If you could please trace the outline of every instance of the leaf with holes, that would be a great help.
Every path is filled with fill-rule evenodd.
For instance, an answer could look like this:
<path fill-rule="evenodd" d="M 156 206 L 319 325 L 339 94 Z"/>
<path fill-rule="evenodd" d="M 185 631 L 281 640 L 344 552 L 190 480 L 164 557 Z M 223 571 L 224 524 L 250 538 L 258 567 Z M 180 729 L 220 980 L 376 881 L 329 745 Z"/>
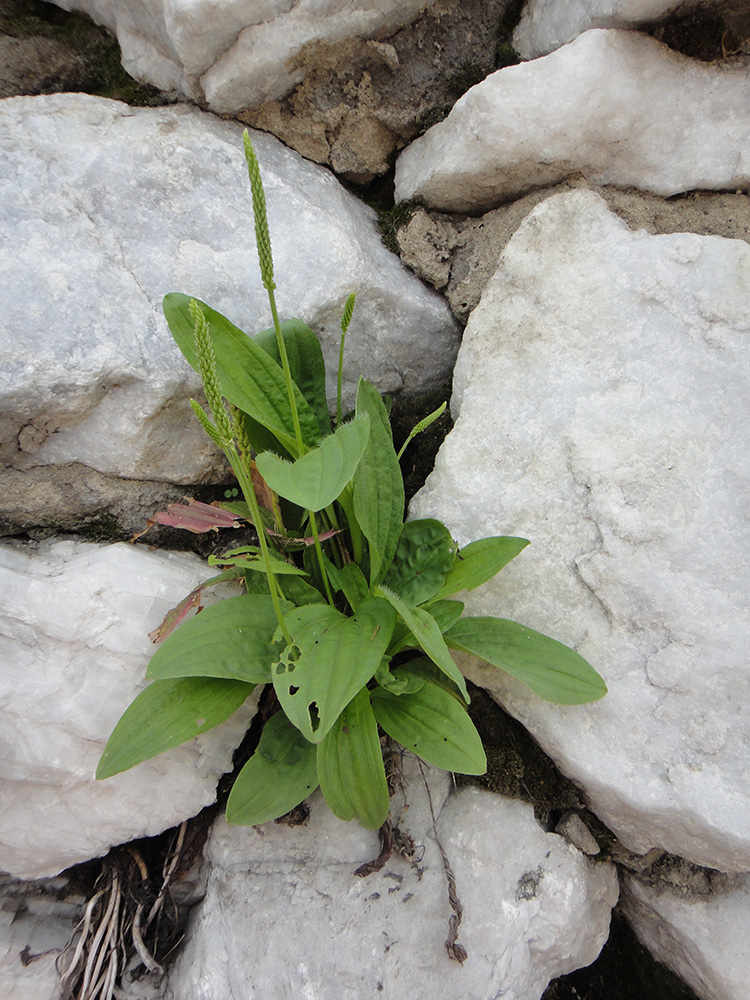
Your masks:
<path fill-rule="evenodd" d="M 321 790 L 332 812 L 342 820 L 349 821 L 355 818 L 367 829 L 378 829 L 386 819 L 389 809 L 389 797 L 377 724 L 370 705 L 369 692 L 363 688 L 346 707 L 317 748 L 317 769 Z"/>
<path fill-rule="evenodd" d="M 396 695 L 379 687 L 372 692 L 372 707 L 377 720 L 387 734 L 430 764 L 454 772 L 468 774 L 482 774 L 486 772 L 486 759 L 480 737 L 466 710 L 459 701 L 437 686 L 428 682 L 415 693 Z"/>
<path fill-rule="evenodd" d="M 283 816 L 310 795 L 318 785 L 316 757 L 316 750 L 287 719 L 283 712 L 277 712 L 265 725 L 256 751 L 241 771 L 232 788 L 227 802 L 226 817 L 228 822 L 240 825 L 257 825 Z"/>
<path fill-rule="evenodd" d="M 334 724 L 340 713 L 357 693 L 372 678 L 382 659 L 390 640 L 395 621 L 395 614 L 387 602 L 371 597 L 362 603 L 353 617 L 348 617 L 328 605 L 308 605 L 287 613 L 284 619 L 292 640 L 272 667 L 273 684 L 284 712 L 310 742 L 319 743 Z"/>

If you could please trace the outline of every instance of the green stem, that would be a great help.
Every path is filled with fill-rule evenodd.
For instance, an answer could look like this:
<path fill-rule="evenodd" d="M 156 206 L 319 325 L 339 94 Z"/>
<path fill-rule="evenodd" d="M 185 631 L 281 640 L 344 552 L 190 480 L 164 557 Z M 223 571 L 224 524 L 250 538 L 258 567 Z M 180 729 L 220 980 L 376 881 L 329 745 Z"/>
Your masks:
<path fill-rule="evenodd" d="M 310 511 L 310 521 L 317 558 L 325 589 L 328 602 L 331 606 L 334 606 L 334 598 L 330 586 L 326 569 L 315 516 L 314 512 Z"/>
<path fill-rule="evenodd" d="M 269 588 L 275 612 L 283 635 L 288 645 L 292 643 L 292 638 L 286 626 L 281 607 L 277 583 L 272 569 L 267 540 L 260 510 L 251 477 L 247 474 L 243 464 L 233 444 L 226 444 L 225 451 L 250 508 L 252 518 L 257 533 L 266 571 Z"/>
<path fill-rule="evenodd" d="M 273 323 L 283 372 L 285 377 L 290 408 L 292 415 L 299 458 L 305 452 L 294 389 L 294 385 L 283 335 L 276 305 L 273 287 L 266 286 L 273 319 Z"/>

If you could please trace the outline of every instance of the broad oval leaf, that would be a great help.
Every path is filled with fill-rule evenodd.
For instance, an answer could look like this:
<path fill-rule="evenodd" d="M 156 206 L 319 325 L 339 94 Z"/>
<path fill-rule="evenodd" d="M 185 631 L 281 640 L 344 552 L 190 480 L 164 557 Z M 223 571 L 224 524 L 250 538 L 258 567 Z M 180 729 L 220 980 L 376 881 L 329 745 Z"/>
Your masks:
<path fill-rule="evenodd" d="M 273 434 L 292 455 L 298 455 L 295 431 L 284 374 L 281 368 L 267 352 L 221 314 L 196 298 L 207 320 L 216 359 L 217 373 L 223 395 L 243 411 Z M 163 308 L 171 333 L 184 356 L 194 369 L 198 371 L 194 340 L 194 324 L 188 307 L 192 297 L 179 293 L 170 293 L 164 298 Z M 321 438 L 317 418 L 298 388 L 294 387 L 295 396 L 304 445 L 312 446 Z"/>
<path fill-rule="evenodd" d="M 283 712 L 278 712 L 265 723 L 256 751 L 241 771 L 234 783 L 227 802 L 226 818 L 229 823 L 241 825 L 257 825 L 283 816 L 310 795 L 318 785 L 316 755 L 316 750 L 287 719 Z"/>
<path fill-rule="evenodd" d="M 455 557 L 453 540 L 447 528 L 437 519 L 419 519 L 406 522 L 403 526 L 396 551 L 390 568 L 385 578 L 385 586 L 398 595 L 410 606 L 415 606 L 435 597 L 442 587 L 447 573 L 452 567 Z"/>
<path fill-rule="evenodd" d="M 165 640 L 150 661 L 146 675 L 150 679 L 199 676 L 232 679 L 255 683 L 265 683 L 271 680 L 271 662 L 277 657 L 277 648 L 273 642 L 273 636 L 278 626 L 278 622 L 270 595 L 247 594 L 227 599 L 209 607 L 199 614 L 185 622 Z M 292 605 L 288 602 L 282 602 L 282 610 L 292 610 Z"/>
<path fill-rule="evenodd" d="M 285 624 L 292 637 L 292 644 L 286 647 L 272 667 L 273 684 L 286 715 L 310 742 L 319 743 L 334 724 L 340 713 L 357 693 L 373 676 L 389 644 L 395 621 L 395 614 L 387 602 L 371 597 L 361 604 L 354 616 L 348 617 L 326 604 L 301 607 L 285 615 Z"/>
<path fill-rule="evenodd" d="M 421 689 L 411 694 L 395 695 L 379 687 L 371 693 L 372 707 L 377 721 L 387 734 L 430 764 L 454 772 L 468 774 L 482 774 L 486 772 L 486 758 L 479 735 L 462 704 L 444 690 L 428 682 Z"/>
<path fill-rule="evenodd" d="M 322 441 L 320 445 L 291 464 L 270 451 L 257 456 L 256 464 L 259 471 L 271 489 L 300 507 L 316 512 L 328 506 L 336 499 L 353 476 L 366 446 L 369 432 L 369 418 L 358 418 L 353 421 L 343 425 Z"/>
<path fill-rule="evenodd" d="M 346 707 L 317 748 L 317 772 L 321 790 L 332 812 L 342 820 L 349 821 L 356 818 L 365 829 L 378 829 L 385 820 L 389 811 L 389 796 L 376 720 L 372 711 L 367 688 L 361 690 Z"/>
<path fill-rule="evenodd" d="M 355 473 L 353 501 L 356 519 L 370 545 L 371 579 L 373 583 L 380 582 L 390 565 L 400 538 L 403 523 L 405 498 L 402 474 L 393 443 L 391 427 L 387 410 L 378 390 L 368 381 L 360 379 L 357 392 L 356 411 L 358 416 L 368 414 L 370 421 L 370 433 L 366 448 Z"/>
<path fill-rule="evenodd" d="M 473 541 L 458 551 L 455 561 L 445 577 L 445 582 L 435 597 L 442 598 L 463 590 L 471 591 L 492 578 L 509 562 L 514 558 L 529 544 L 529 540 L 508 536 L 494 536 Z"/>
<path fill-rule="evenodd" d="M 606 684 L 593 667 L 575 651 L 555 640 L 513 621 L 490 617 L 467 617 L 462 619 L 445 634 L 445 641 L 452 647 L 477 656 L 515 676 L 543 699 L 560 704 L 580 704 L 598 700 L 607 693 Z"/>
<path fill-rule="evenodd" d="M 409 608 L 399 596 L 394 594 L 385 587 L 376 587 L 374 593 L 387 600 L 398 613 L 413 636 L 416 644 L 423 650 L 440 669 L 458 688 L 467 704 L 470 701 L 463 676 L 453 660 L 436 621 L 424 608 L 417 607 Z M 403 640 L 399 644 L 401 648 L 410 648 Z"/>
<path fill-rule="evenodd" d="M 119 720 L 106 746 L 97 769 L 96 778 L 101 779 L 113 776 L 201 734 L 224 721 L 239 708 L 256 686 L 238 681 L 201 677 L 156 680 L 136 697 Z"/>
<path fill-rule="evenodd" d="M 328 409 L 325 379 L 325 365 L 320 343 L 314 332 L 300 319 L 294 318 L 281 323 L 281 329 L 292 378 L 316 416 L 321 437 L 331 433 L 331 423 Z M 271 328 L 255 334 L 253 340 L 260 346 L 281 366 L 281 361 L 275 329 Z"/>

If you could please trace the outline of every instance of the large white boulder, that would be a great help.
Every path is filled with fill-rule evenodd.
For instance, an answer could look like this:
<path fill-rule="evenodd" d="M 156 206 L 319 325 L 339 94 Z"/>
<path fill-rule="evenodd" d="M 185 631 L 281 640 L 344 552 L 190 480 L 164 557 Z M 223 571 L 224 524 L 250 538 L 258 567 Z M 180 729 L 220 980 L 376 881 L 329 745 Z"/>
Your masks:
<path fill-rule="evenodd" d="M 641 853 L 658 846 L 697 863 L 726 871 L 750 871 L 750 791 L 747 755 L 750 733 L 748 654 L 750 646 L 750 524 L 747 518 L 750 472 L 746 435 L 750 414 L 750 247 L 743 241 L 683 234 L 655 236 L 629 230 L 593 191 L 577 191 L 547 199 L 527 216 L 507 246 L 466 330 L 455 373 L 452 407 L 456 423 L 440 450 L 434 471 L 410 507 L 412 515 L 443 518 L 460 543 L 495 533 L 524 536 L 534 543 L 491 583 L 467 596 L 467 612 L 512 618 L 577 648 L 605 676 L 610 694 L 591 706 L 560 707 L 543 702 L 503 673 L 469 658 L 462 663 L 471 679 L 488 689 L 531 731 L 562 770 L 581 785 L 592 808 L 630 850 Z"/>
<path fill-rule="evenodd" d="M 135 79 L 206 102 L 211 111 L 232 114 L 266 100 L 281 98 L 305 77 L 303 53 L 315 47 L 332 47 L 351 38 L 367 38 L 405 26 L 435 0 L 300 0 L 148 0 L 52 0 L 63 9 L 83 11 L 116 34 L 122 53 L 123 66 Z"/>
<path fill-rule="evenodd" d="M 210 478 L 222 464 L 191 413 L 188 399 L 200 391 L 199 381 L 173 343 L 160 309 L 164 293 L 180 290 L 203 299 L 249 333 L 271 326 L 271 315 L 257 266 L 249 185 L 242 150 L 242 127 L 187 106 L 146 109 L 88 96 L 67 94 L 5 100 L 0 107 L 0 283 L 7 290 L 0 319 L 0 460 L 18 467 L 74 462 L 120 477 L 194 483 Z M 253 135 L 265 181 L 276 268 L 277 300 L 282 317 L 300 316 L 321 336 L 334 396 L 341 312 L 348 293 L 358 292 L 358 304 L 347 341 L 346 392 L 350 399 L 361 373 L 387 391 L 415 390 L 446 379 L 456 356 L 459 330 L 442 298 L 427 289 L 381 243 L 373 211 L 347 192 L 326 169 L 309 163 L 268 135 Z"/>
<path fill-rule="evenodd" d="M 664 20 L 674 14 L 691 13 L 697 10 L 723 12 L 729 6 L 724 0 L 642 0 L 527 0 L 519 23 L 513 34 L 513 45 L 523 59 L 532 59 L 553 51 L 591 28 L 627 28 Z"/>
<path fill-rule="evenodd" d="M 678 974 L 702 1000 L 746 1000 L 748 993 L 747 979 L 750 966 L 750 876 L 709 893 L 703 899 L 650 886 L 628 876 L 624 883 L 623 910 L 640 940 L 658 960 Z"/>
<path fill-rule="evenodd" d="M 316 1000 L 339 1000 L 343 995 L 403 997 L 503 997 L 507 1000 L 538 1000 L 551 978 L 593 962 L 608 935 L 610 911 L 619 893 L 612 865 L 592 862 L 558 836 L 541 830 L 530 805 L 471 788 L 449 795 L 450 776 L 432 771 L 428 776 L 439 839 L 455 874 L 456 893 L 464 912 L 457 938 L 470 955 L 463 966 L 449 960 L 445 948 L 451 910 L 446 879 L 422 779 L 413 761 L 406 761 L 406 803 L 391 800 L 402 830 L 414 839 L 414 863 L 394 854 L 380 872 L 361 879 L 353 871 L 379 854 L 378 835 L 334 818 L 318 793 L 312 798 L 309 825 L 297 827 L 269 824 L 256 828 L 236 828 L 217 820 L 206 853 L 211 866 L 206 899 L 193 912 L 186 945 L 170 977 L 171 997 L 212 1000 L 315 996 Z"/>
<path fill-rule="evenodd" d="M 454 106 L 447 118 L 414 142 L 399 156 L 396 169 L 396 201 L 418 200 L 443 211 L 477 213 L 530 190 L 557 182 L 579 172 L 595 183 L 631 186 L 666 197 L 692 189 L 733 190 L 750 186 L 750 66 L 701 63 L 674 52 L 648 36 L 626 31 L 591 30 L 547 57 L 496 71 L 467 92 Z"/>
<path fill-rule="evenodd" d="M 163 832 L 214 801 L 218 778 L 231 767 L 233 753 L 254 714 L 252 699 L 226 722 L 193 741 L 112 778 L 97 782 L 94 776 L 101 753 L 119 717 L 143 687 L 146 667 L 154 650 L 147 633 L 209 573 L 197 556 L 151 552 L 142 547 L 124 545 L 104 546 L 72 541 L 47 541 L 35 550 L 7 543 L 0 548 L 0 761 L 0 869 L 23 879 L 52 876 L 69 866 L 103 854 L 113 845 Z"/>

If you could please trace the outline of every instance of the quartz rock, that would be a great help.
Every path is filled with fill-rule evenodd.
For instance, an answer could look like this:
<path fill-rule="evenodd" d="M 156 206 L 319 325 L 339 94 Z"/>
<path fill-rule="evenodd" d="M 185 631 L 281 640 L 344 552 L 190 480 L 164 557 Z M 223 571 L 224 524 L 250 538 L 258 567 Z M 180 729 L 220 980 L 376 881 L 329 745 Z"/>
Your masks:
<path fill-rule="evenodd" d="M 405 762 L 408 809 L 393 807 L 401 830 L 414 841 L 412 861 L 394 854 L 379 872 L 360 879 L 353 870 L 379 855 L 378 834 L 335 819 L 317 792 L 310 801 L 309 825 L 292 828 L 268 823 L 258 828 L 233 828 L 218 820 L 206 848 L 211 871 L 206 899 L 193 912 L 186 946 L 170 975 L 171 996 L 218 1000 L 234 995 L 250 998 L 314 996 L 319 1000 L 338 1000 L 342 995 L 420 997 L 504 997 L 508 1000 L 538 1000 L 550 979 L 592 962 L 607 938 L 611 907 L 617 899 L 617 879 L 611 864 L 593 864 L 557 835 L 544 832 L 534 819 L 532 806 L 472 788 L 449 794 L 450 776 L 427 769 L 438 836 L 454 872 L 463 915 L 457 938 L 470 955 L 463 967 L 448 959 L 444 946 L 451 914 L 445 873 L 436 841 L 423 781 L 413 760 Z"/>
<path fill-rule="evenodd" d="M 435 0 L 379 0 L 377 4 L 363 0 L 344 3 L 340 0 L 153 0 L 147 5 L 141 0 L 53 0 L 61 8 L 85 12 L 116 34 L 121 48 L 123 67 L 137 80 L 196 99 L 205 100 L 210 110 L 228 114 L 284 95 L 305 77 L 303 54 L 311 48 L 335 46 L 351 38 L 369 38 L 407 24 Z"/>
<path fill-rule="evenodd" d="M 636 854 L 658 847 L 694 862 L 729 872 L 750 870 L 750 802 L 746 751 L 750 738 L 750 679 L 746 670 L 750 623 L 750 535 L 746 512 L 750 467 L 745 435 L 750 415 L 749 293 L 750 249 L 743 241 L 686 234 L 655 236 L 629 230 L 593 192 L 576 191 L 551 198 L 531 211 L 510 241 L 468 324 L 455 371 L 452 411 L 456 422 L 438 454 L 434 471 L 411 505 L 411 516 L 442 518 L 461 545 L 485 535 L 518 535 L 533 543 L 492 582 L 466 596 L 467 613 L 511 618 L 576 648 L 605 677 L 610 694 L 593 705 L 566 707 L 544 703 L 513 678 L 472 658 L 460 658 L 469 678 L 488 689 L 532 733 L 564 773 L 582 787 L 593 811 Z"/>
<path fill-rule="evenodd" d="M 528 0 L 513 36 L 513 45 L 523 59 L 532 59 L 553 51 L 591 28 L 624 28 L 635 27 L 650 22 L 659 22 L 682 12 L 694 13 L 696 9 L 708 12 L 724 13 L 729 5 L 723 0 L 662 0 Z"/>
<path fill-rule="evenodd" d="M 145 669 L 154 649 L 147 635 L 207 574 L 205 565 L 193 555 L 150 552 L 141 547 L 122 545 L 104 546 L 74 541 L 46 541 L 36 549 L 6 543 L 0 547 L 0 635 L 3 669 L 0 673 L 0 798 L 0 869 L 24 879 L 54 875 L 69 866 L 106 853 L 112 845 L 163 832 L 214 801 L 218 777 L 231 768 L 232 756 L 255 711 L 251 700 L 224 723 L 193 741 L 99 783 L 93 778 L 102 751 L 118 719 L 145 684 Z"/>
<path fill-rule="evenodd" d="M 20 468 L 78 461 L 105 474 L 134 479 L 195 483 L 220 478 L 225 464 L 192 415 L 188 399 L 200 393 L 200 382 L 176 349 L 161 313 L 161 299 L 168 291 L 184 291 L 206 301 L 251 334 L 272 324 L 255 254 L 250 193 L 242 150 L 241 127 L 190 107 L 135 108 L 104 99 L 68 94 L 5 100 L 0 107 L 0 282 L 7 291 L 0 326 L 0 461 Z M 348 293 L 357 291 L 358 303 L 347 342 L 345 393 L 351 401 L 360 372 L 388 392 L 423 390 L 447 378 L 457 351 L 458 328 L 442 298 L 424 287 L 381 243 L 373 211 L 343 189 L 327 170 L 308 163 L 268 135 L 254 135 L 265 183 L 276 267 L 277 299 L 282 317 L 300 316 L 321 336 L 334 398 L 340 316 Z"/>
<path fill-rule="evenodd" d="M 396 201 L 416 199 L 442 211 L 479 213 L 535 188 L 555 183 L 578 172 L 595 183 L 631 186 L 667 197 L 690 189 L 734 190 L 750 186 L 750 67 L 743 63 L 737 66 L 702 63 L 674 52 L 648 36 L 619 30 L 591 30 L 547 57 L 498 70 L 468 91 L 454 106 L 447 118 L 414 142 L 400 155 L 396 169 Z"/>
<path fill-rule="evenodd" d="M 633 877 L 627 877 L 623 889 L 623 910 L 641 942 L 660 961 L 682 978 L 702 1000 L 744 1000 L 747 996 L 747 973 L 750 966 L 750 875 L 702 898 L 694 898 L 647 885 Z"/>

